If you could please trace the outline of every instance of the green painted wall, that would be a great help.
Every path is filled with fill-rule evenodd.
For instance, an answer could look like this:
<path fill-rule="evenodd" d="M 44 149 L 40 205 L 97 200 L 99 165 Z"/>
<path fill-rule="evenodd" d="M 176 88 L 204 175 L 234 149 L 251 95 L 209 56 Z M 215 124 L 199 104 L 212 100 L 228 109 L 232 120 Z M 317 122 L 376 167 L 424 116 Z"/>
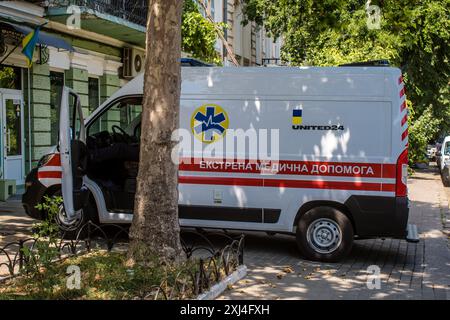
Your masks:
<path fill-rule="evenodd" d="M 89 88 L 88 83 L 88 79 L 89 75 L 87 70 L 77 69 L 78 68 L 74 68 L 65 71 L 65 85 L 73 89 L 79 96 L 81 101 L 81 105 L 83 109 L 83 115 L 86 117 L 89 113 L 89 105 L 88 92 Z"/>
<path fill-rule="evenodd" d="M 50 80 L 49 75 L 50 73 L 48 64 L 42 65 L 34 64 L 30 71 L 30 78 L 31 90 L 30 94 L 31 112 L 31 139 L 32 147 L 31 154 L 32 166 L 34 167 L 42 156 L 48 149 L 51 145 L 51 135 L 50 131 L 51 127 L 50 122 Z M 27 146 L 26 159 L 27 159 L 26 168 L 28 171 L 29 165 L 29 149 Z M 28 122 L 26 122 L 25 130 L 28 134 Z"/>
<path fill-rule="evenodd" d="M 114 75 L 106 74 L 100 77 L 100 98 L 102 104 L 106 100 L 117 91 L 120 87 L 120 80 L 118 76 Z M 97 131 L 107 130 L 111 131 L 112 125 L 120 125 L 120 113 L 115 111 L 111 111 L 103 115 L 99 123 L 100 127 L 93 128 Z"/>
<path fill-rule="evenodd" d="M 48 150 L 52 146 L 51 141 L 51 123 L 50 118 L 51 114 L 50 101 L 50 72 L 48 64 L 42 65 L 34 64 L 30 72 L 30 76 L 31 90 L 30 94 L 31 100 L 31 125 L 32 147 L 31 153 L 32 167 L 36 166 L 39 160 Z M 84 116 L 89 115 L 88 82 L 89 75 L 87 70 L 73 68 L 65 71 L 65 85 L 75 90 L 80 97 Z M 99 78 L 100 94 L 101 104 L 120 88 L 120 80 L 118 75 L 105 74 Z M 119 114 L 108 113 L 111 119 L 101 119 L 107 121 L 104 128 L 108 128 L 113 124 L 119 124 Z M 28 173 L 29 165 L 29 147 L 27 141 L 26 150 L 26 170 Z M 28 121 L 25 121 L 25 131 L 27 137 L 28 135 Z M 28 99 L 27 94 L 27 87 L 24 88 L 25 100 Z M 25 103 L 25 110 L 28 115 L 27 104 Z M 26 78 L 24 83 L 27 84 Z"/>
<path fill-rule="evenodd" d="M 102 103 L 113 94 L 120 88 L 120 80 L 118 75 L 114 75 L 106 74 L 99 78 L 100 92 L 100 102 Z"/>

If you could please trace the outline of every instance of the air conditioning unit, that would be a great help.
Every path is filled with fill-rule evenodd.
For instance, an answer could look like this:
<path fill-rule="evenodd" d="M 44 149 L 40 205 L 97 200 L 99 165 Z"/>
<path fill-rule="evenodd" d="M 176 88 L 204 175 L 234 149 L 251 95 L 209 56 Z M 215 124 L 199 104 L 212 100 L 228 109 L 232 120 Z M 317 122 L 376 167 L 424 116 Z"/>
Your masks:
<path fill-rule="evenodd" d="M 122 54 L 122 78 L 132 78 L 144 71 L 144 63 L 145 59 L 144 54 L 135 49 L 128 47 L 124 47 Z"/>

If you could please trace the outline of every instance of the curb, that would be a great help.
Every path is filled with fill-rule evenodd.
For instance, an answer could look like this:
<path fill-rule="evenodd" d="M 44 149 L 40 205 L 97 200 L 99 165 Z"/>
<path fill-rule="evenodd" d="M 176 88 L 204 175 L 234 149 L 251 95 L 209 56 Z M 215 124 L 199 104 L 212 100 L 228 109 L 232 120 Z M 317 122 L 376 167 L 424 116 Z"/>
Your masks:
<path fill-rule="evenodd" d="M 247 274 L 247 268 L 245 265 L 241 265 L 231 274 L 218 283 L 213 286 L 206 292 L 199 295 L 196 300 L 213 300 L 223 293 L 227 288 L 228 286 L 233 284 L 245 277 Z"/>
<path fill-rule="evenodd" d="M 2 283 L 14 278 L 14 276 L 9 275 L 7 276 L 0 276 L 0 284 L 2 284 Z"/>

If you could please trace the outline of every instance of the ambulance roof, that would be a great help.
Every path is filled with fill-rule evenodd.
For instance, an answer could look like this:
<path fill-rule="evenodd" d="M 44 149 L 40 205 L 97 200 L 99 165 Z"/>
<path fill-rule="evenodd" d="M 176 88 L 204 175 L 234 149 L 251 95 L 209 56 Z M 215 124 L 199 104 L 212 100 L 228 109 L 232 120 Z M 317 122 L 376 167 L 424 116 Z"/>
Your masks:
<path fill-rule="evenodd" d="M 392 93 L 392 83 L 396 84 L 401 73 L 398 68 L 386 67 L 182 67 L 182 96 L 203 97 L 223 96 L 224 98 L 257 96 L 262 98 L 275 97 L 299 97 L 303 99 L 310 97 L 317 99 L 319 97 L 337 97 L 371 97 L 375 99 L 384 99 Z M 110 97 L 105 103 L 122 96 L 143 94 L 143 74 L 140 74 Z"/>

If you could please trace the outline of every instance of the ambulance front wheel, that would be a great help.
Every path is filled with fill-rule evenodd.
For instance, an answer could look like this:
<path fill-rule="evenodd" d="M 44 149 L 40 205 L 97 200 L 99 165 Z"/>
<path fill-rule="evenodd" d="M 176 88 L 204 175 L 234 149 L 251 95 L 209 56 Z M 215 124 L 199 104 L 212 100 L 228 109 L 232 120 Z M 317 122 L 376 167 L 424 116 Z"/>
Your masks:
<path fill-rule="evenodd" d="M 87 236 L 88 230 L 87 225 L 88 221 L 92 221 L 94 223 L 98 223 L 97 212 L 95 205 L 90 198 L 88 205 L 84 208 L 77 212 L 77 218 L 73 220 L 69 220 L 66 214 L 63 203 L 59 204 L 58 211 L 55 217 L 55 222 L 58 226 L 60 230 L 61 235 L 64 239 L 71 240 L 79 240 L 83 239 Z M 62 195 L 61 190 L 58 190 L 52 195 L 61 197 Z"/>
<path fill-rule="evenodd" d="M 350 251 L 352 247 L 354 234 L 352 224 L 348 217 L 337 209 L 323 206 L 314 208 L 305 213 L 299 220 L 296 233 L 297 243 L 301 252 L 307 259 L 316 261 L 331 262 L 335 262 L 340 260 L 346 256 Z"/>

